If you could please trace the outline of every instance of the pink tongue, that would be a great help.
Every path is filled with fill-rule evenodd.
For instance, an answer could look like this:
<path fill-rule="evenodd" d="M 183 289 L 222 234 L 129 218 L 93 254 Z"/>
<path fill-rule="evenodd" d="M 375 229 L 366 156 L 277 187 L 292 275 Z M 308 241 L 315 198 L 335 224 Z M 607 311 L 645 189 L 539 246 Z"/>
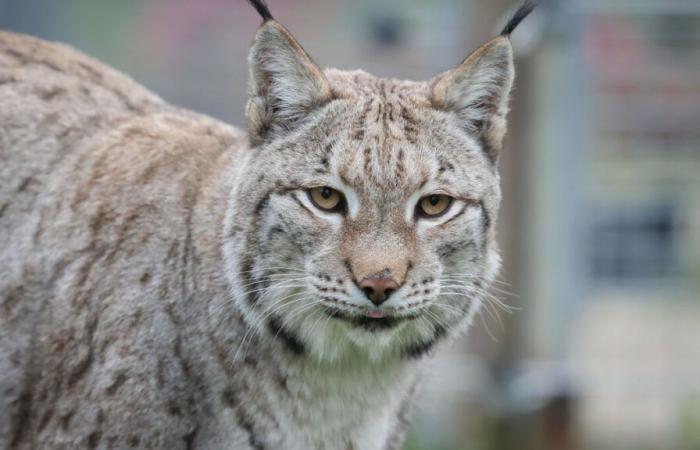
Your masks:
<path fill-rule="evenodd" d="M 382 318 L 384 317 L 384 313 L 382 311 L 378 310 L 370 310 L 367 315 L 371 318 Z"/>

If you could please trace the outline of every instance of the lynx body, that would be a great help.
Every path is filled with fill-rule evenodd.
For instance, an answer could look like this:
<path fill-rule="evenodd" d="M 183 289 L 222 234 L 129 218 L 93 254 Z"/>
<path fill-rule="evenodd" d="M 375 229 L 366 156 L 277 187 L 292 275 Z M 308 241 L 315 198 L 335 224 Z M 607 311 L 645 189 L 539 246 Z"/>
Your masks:
<path fill-rule="evenodd" d="M 119 73 L 67 47 L 0 31 L 0 448 L 19 449 L 392 449 L 400 448 L 413 399 L 433 346 L 461 332 L 477 313 L 499 265 L 493 227 L 500 197 L 496 162 L 505 128 L 507 101 L 513 78 L 512 54 L 507 32 L 484 45 L 458 67 L 426 83 L 379 79 L 360 71 L 320 70 L 283 26 L 272 19 L 263 3 L 255 2 L 265 19 L 251 47 L 247 134 L 210 118 L 171 106 Z M 333 197 L 339 199 L 333 210 L 320 205 Z M 438 216 L 426 213 L 448 201 Z"/>

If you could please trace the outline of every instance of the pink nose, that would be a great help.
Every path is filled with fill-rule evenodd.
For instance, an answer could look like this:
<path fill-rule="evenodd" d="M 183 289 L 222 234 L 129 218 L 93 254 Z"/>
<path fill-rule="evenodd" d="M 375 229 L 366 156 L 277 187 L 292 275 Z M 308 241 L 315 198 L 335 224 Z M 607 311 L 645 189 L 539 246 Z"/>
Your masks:
<path fill-rule="evenodd" d="M 385 302 L 394 291 L 400 287 L 392 278 L 386 277 L 366 277 L 360 282 L 359 286 L 364 292 L 367 297 L 374 305 L 378 306 Z"/>

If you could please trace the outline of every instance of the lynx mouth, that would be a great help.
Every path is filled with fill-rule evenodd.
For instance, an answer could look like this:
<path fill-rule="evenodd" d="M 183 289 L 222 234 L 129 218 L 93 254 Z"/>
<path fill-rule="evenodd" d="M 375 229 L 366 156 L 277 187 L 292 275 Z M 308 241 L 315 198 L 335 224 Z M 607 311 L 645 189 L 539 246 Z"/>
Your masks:
<path fill-rule="evenodd" d="M 372 332 L 376 332 L 388 330 L 394 328 L 402 323 L 415 319 L 417 316 L 397 316 L 390 313 L 377 310 L 368 310 L 356 313 L 352 313 L 338 308 L 324 306 L 323 311 L 332 318 L 349 323 L 356 327 Z"/>

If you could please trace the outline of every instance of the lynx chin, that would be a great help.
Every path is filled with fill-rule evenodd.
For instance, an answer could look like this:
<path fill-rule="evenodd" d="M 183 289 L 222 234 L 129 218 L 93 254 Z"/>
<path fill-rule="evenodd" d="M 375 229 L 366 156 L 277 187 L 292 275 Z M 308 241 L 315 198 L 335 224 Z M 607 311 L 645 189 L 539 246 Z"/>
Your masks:
<path fill-rule="evenodd" d="M 207 117 L 169 105 L 122 74 L 66 46 L 0 31 L 0 449 L 102 449 L 381 450 L 400 449 L 420 380 L 435 347 L 467 328 L 487 297 L 486 292 L 500 265 L 494 231 L 500 196 L 497 165 L 515 71 L 509 34 L 534 7 L 524 2 L 499 36 L 487 42 L 454 68 L 422 82 L 378 78 L 362 71 L 321 70 L 285 27 L 273 18 L 264 0 L 250 0 L 264 20 L 253 38 L 248 60 L 247 133 Z"/>

